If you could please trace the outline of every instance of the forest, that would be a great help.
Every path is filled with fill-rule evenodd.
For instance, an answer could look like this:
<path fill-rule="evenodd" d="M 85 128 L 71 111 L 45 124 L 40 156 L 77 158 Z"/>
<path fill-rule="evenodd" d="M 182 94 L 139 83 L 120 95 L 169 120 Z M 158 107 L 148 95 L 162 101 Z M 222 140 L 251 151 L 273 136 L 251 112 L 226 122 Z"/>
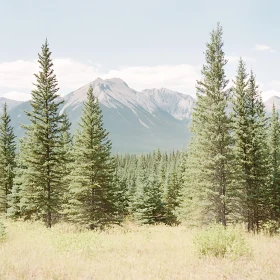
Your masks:
<path fill-rule="evenodd" d="M 192 114 L 191 131 L 193 136 L 186 150 L 166 152 L 158 150 L 151 153 L 139 155 L 125 154 L 112 154 L 110 137 L 102 121 L 102 113 L 97 99 L 93 93 L 93 87 L 89 87 L 78 129 L 74 135 L 69 134 L 71 124 L 68 119 L 66 111 L 59 113 L 58 84 L 54 70 L 48 40 L 44 43 L 38 56 L 40 71 L 35 76 L 37 81 L 32 92 L 31 111 L 26 113 L 31 124 L 23 126 L 26 135 L 21 139 L 16 139 L 6 105 L 4 107 L 0 122 L 0 210 L 4 217 L 16 220 L 42 220 L 49 229 L 54 224 L 61 222 L 77 223 L 91 229 L 100 228 L 130 220 L 140 224 L 155 224 L 162 223 L 170 225 L 186 224 L 191 225 L 208 225 L 214 222 L 224 225 L 245 223 L 248 231 L 258 232 L 267 227 L 275 233 L 279 228 L 280 208 L 280 135 L 279 116 L 274 106 L 271 115 L 267 116 L 253 70 L 247 70 L 244 60 L 240 58 L 232 88 L 228 86 L 229 81 L 226 77 L 225 66 L 227 62 L 223 50 L 222 27 L 218 23 L 216 28 L 210 33 L 210 41 L 206 44 L 205 63 L 201 71 L 201 78 L 197 83 L 197 102 Z"/>
<path fill-rule="evenodd" d="M 38 56 L 39 72 L 35 74 L 36 80 L 30 102 L 31 110 L 25 112 L 30 122 L 26 125 L 20 124 L 25 131 L 23 139 L 16 139 L 6 103 L 0 118 L 0 279 L 279 279 L 279 272 L 280 184 L 280 132 L 279 115 L 274 105 L 271 114 L 267 115 L 254 71 L 247 68 L 244 60 L 240 58 L 233 83 L 227 79 L 222 26 L 218 23 L 211 33 L 205 52 L 205 61 L 196 88 L 196 103 L 192 113 L 190 128 L 192 135 L 187 149 L 168 151 L 157 150 L 142 155 L 113 153 L 110 135 L 104 126 L 99 102 L 90 83 L 78 128 L 74 134 L 70 133 L 71 124 L 65 111 L 60 110 L 63 101 L 59 97 L 59 85 L 54 70 L 49 42 L 45 41 Z"/>

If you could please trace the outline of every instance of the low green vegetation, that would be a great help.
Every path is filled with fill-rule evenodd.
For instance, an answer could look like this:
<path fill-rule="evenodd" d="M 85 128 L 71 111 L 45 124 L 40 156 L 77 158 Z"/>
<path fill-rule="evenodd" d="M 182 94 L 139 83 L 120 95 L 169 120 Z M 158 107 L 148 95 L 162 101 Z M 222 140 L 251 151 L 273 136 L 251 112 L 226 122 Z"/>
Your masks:
<path fill-rule="evenodd" d="M 252 252 L 250 245 L 246 239 L 244 233 L 240 229 L 234 228 L 226 228 L 219 224 L 217 224 L 212 226 L 207 229 L 203 229 L 197 233 L 194 239 L 195 248 L 196 248 L 198 255 L 202 256 L 225 257 L 230 257 L 234 258 L 241 257 L 247 257 L 251 256 Z"/>
<path fill-rule="evenodd" d="M 2 221 L 0 219 L 0 242 L 4 240 L 6 236 L 6 229 Z"/>

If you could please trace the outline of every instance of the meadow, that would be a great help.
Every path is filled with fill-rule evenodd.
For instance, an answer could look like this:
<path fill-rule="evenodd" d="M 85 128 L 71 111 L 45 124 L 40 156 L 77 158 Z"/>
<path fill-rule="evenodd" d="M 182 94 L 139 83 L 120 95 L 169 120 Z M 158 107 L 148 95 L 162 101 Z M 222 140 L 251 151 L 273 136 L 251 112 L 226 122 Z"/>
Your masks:
<path fill-rule="evenodd" d="M 129 223 L 103 231 L 88 231 L 66 224 L 59 224 L 50 229 L 45 228 L 42 223 L 27 223 L 6 221 L 5 225 L 7 234 L 5 239 L 0 244 L 0 279 L 37 279 L 55 279 L 59 280 L 84 279 L 199 279 L 280 279 L 280 236 L 271 237 L 263 234 L 256 235 L 245 233 L 245 238 L 251 249 L 251 254 L 247 256 L 234 257 L 228 256 L 223 257 L 205 256 L 198 255 L 194 240 L 201 230 L 197 229 L 190 229 L 184 226 L 171 227 L 162 225 L 150 226 L 139 226 Z"/>

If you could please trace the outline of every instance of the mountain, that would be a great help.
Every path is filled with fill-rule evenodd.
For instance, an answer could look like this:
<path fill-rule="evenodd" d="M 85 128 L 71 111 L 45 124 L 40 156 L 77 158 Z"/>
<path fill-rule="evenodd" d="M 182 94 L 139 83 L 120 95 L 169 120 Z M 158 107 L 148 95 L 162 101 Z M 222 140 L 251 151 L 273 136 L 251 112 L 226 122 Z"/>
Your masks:
<path fill-rule="evenodd" d="M 191 96 L 182 94 L 182 93 L 172 91 L 168 89 L 163 88 L 159 89 L 147 89 L 142 91 L 142 95 L 143 94 L 147 97 L 148 97 L 151 102 L 160 108 L 164 110 L 175 118 L 179 120 L 190 119 L 191 115 L 192 108 L 194 104 L 194 100 Z"/>
<path fill-rule="evenodd" d="M 0 97 L 0 112 L 2 112 L 3 107 L 6 102 L 7 106 L 7 109 L 8 111 L 22 103 L 24 101 L 18 101 L 10 99 L 4 97 Z"/>
<path fill-rule="evenodd" d="M 159 89 L 147 89 L 140 92 L 129 87 L 123 80 L 116 78 L 103 80 L 99 78 L 91 82 L 93 87 L 94 93 L 98 98 L 103 114 L 104 127 L 110 132 L 109 136 L 112 141 L 113 147 L 113 152 L 126 153 L 136 153 L 149 152 L 158 148 L 164 151 L 170 151 L 173 149 L 181 149 L 187 145 L 190 135 L 188 126 L 195 101 L 191 96 L 163 88 Z M 90 83 L 64 96 L 59 98 L 65 101 L 61 108 L 61 112 L 66 111 L 72 124 L 72 133 L 77 130 L 81 115 L 84 101 L 85 101 Z M 15 132 L 18 137 L 23 137 L 23 130 L 19 123 L 27 124 L 28 120 L 24 111 L 30 111 L 31 109 L 29 102 L 25 102 L 10 100 L 2 97 L 0 100 L 0 105 L 7 102 Z M 274 103 L 278 111 L 280 111 L 280 97 L 274 96 L 265 102 L 265 106 L 268 113 L 272 111 L 272 104 Z"/>
<path fill-rule="evenodd" d="M 280 97 L 276 96 L 274 96 L 268 99 L 268 100 L 264 102 L 264 104 L 268 113 L 271 113 L 272 111 L 273 104 L 274 104 L 277 111 L 280 111 Z"/>
<path fill-rule="evenodd" d="M 114 152 L 125 153 L 136 153 L 149 152 L 158 148 L 164 151 L 170 151 L 173 149 L 182 149 L 187 143 L 190 136 L 188 125 L 195 100 L 190 96 L 166 89 L 148 89 L 141 92 L 135 90 L 129 87 L 123 80 L 116 78 L 103 80 L 99 78 L 91 82 L 93 88 L 93 92 L 98 98 L 103 115 L 104 127 L 110 132 L 109 136 L 112 141 Z M 81 115 L 84 101 L 86 100 L 89 83 L 63 97 L 65 102 L 61 108 L 61 112 L 66 111 L 72 124 L 72 132 L 76 131 Z M 29 102 L 23 102 L 9 110 L 12 120 L 12 124 L 15 128 L 15 134 L 19 137 L 23 137 L 23 130 L 19 123 L 27 124 L 28 120 L 24 111 L 31 110 Z"/>

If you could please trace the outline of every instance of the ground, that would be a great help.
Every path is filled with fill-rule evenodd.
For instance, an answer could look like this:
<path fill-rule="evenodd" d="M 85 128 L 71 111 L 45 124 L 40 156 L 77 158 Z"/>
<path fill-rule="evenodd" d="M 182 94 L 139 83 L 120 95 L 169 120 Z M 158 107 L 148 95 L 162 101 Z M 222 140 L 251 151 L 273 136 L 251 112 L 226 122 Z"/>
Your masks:
<path fill-rule="evenodd" d="M 41 223 L 6 222 L 7 239 L 0 243 L 0 280 L 10 279 L 14 280 L 21 279 L 56 279 L 60 280 L 83 279 L 138 279 L 142 280 L 149 279 L 234 279 L 238 280 L 245 279 L 280 279 L 280 236 L 271 237 L 263 235 L 257 236 L 246 234 L 246 238 L 252 249 L 252 255 L 248 257 L 230 258 L 198 257 L 193 240 L 199 229 L 193 230 L 183 226 L 173 227 L 159 225 L 155 226 L 137 226 L 127 223 L 122 227 L 118 227 L 102 232 L 81 230 L 65 224 L 56 225 L 51 229 L 46 229 Z"/>

